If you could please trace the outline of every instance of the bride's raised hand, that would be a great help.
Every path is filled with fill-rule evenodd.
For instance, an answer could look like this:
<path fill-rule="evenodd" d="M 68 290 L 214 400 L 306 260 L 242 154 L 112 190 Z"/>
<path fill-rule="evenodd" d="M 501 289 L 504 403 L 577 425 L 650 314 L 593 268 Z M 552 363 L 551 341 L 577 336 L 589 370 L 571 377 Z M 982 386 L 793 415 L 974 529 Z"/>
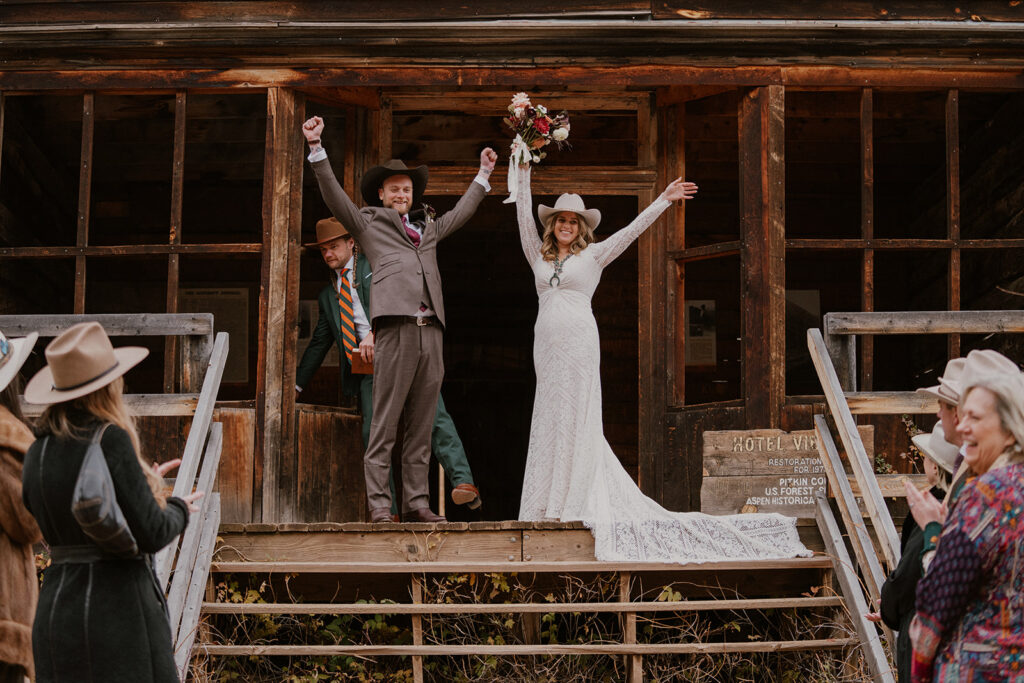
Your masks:
<path fill-rule="evenodd" d="M 661 196 L 665 200 L 672 202 L 679 200 L 685 200 L 693 198 L 697 193 L 698 187 L 694 182 L 685 181 L 680 177 L 673 181 L 666 187 Z"/>

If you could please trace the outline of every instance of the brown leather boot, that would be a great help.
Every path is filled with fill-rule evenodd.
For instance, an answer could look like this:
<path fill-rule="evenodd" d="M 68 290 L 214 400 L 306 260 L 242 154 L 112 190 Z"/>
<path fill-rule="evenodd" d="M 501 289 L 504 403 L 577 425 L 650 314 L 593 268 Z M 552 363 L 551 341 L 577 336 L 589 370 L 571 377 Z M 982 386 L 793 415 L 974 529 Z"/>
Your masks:
<path fill-rule="evenodd" d="M 407 511 L 403 515 L 405 522 L 427 522 L 431 523 L 446 522 L 446 518 L 442 516 L 434 514 L 428 507 Z"/>

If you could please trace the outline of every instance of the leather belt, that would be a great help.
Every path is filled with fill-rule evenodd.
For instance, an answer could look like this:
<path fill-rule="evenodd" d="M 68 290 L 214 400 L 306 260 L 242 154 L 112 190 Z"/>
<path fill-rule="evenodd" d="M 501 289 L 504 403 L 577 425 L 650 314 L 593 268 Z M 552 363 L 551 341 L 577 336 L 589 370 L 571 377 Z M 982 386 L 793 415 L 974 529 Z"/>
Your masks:
<path fill-rule="evenodd" d="M 105 552 L 95 545 L 62 545 L 50 547 L 50 556 L 52 565 L 63 564 L 90 563 L 104 561 L 133 560 L 144 560 L 144 555 L 128 558 L 119 557 Z"/>
<path fill-rule="evenodd" d="M 416 326 L 421 327 L 440 324 L 436 316 L 384 316 L 384 321 L 390 321 L 415 324 Z"/>

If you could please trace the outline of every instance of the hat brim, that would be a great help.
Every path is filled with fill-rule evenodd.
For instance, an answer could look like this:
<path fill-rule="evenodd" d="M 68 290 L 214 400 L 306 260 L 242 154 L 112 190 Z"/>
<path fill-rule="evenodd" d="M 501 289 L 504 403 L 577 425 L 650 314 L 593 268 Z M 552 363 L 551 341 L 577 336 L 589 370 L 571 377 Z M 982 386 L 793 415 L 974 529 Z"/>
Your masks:
<path fill-rule="evenodd" d="M 347 232 L 343 233 L 317 242 L 305 243 L 301 246 L 306 247 L 318 247 L 322 245 L 326 244 L 334 240 L 347 237 L 352 238 L 353 236 Z"/>
<path fill-rule="evenodd" d="M 946 393 L 942 390 L 949 391 L 944 385 L 940 384 L 930 387 L 918 388 L 914 392 L 925 394 L 943 402 L 953 405 L 957 405 L 959 402 L 958 398 Z"/>
<path fill-rule="evenodd" d="M 120 347 L 113 350 L 118 364 L 112 369 L 86 384 L 66 390 L 59 390 L 54 387 L 52 371 L 49 365 L 40 370 L 26 385 L 24 396 L 26 402 L 38 405 L 46 405 L 60 403 L 84 396 L 115 381 L 148 356 L 149 350 L 143 347 Z"/>
<path fill-rule="evenodd" d="M 937 453 L 932 450 L 929 442 L 932 436 L 932 432 L 923 432 L 912 437 L 911 440 L 915 447 L 930 460 L 942 469 L 952 475 L 953 473 L 953 463 L 955 460 L 955 452 L 952 459 L 947 459 L 942 457 Z"/>
<path fill-rule="evenodd" d="M 12 354 L 8 361 L 2 366 L 0 366 L 0 391 L 6 388 L 15 377 L 31 353 L 38 338 L 38 333 L 33 332 L 26 336 L 19 338 L 7 338 L 12 347 Z"/>
<path fill-rule="evenodd" d="M 413 185 L 413 204 L 420 203 L 425 191 L 429 175 L 428 166 L 422 165 L 411 169 L 398 170 L 382 166 L 375 166 L 364 173 L 360 186 L 362 196 L 366 205 L 371 206 L 381 207 L 382 203 L 379 193 L 380 187 L 387 178 L 398 175 L 406 175 L 411 178 Z"/>
<path fill-rule="evenodd" d="M 597 209 L 587 209 L 580 211 L 569 209 L 550 207 L 543 205 L 538 205 L 538 212 L 542 225 L 546 226 L 549 218 L 553 215 L 565 212 L 574 213 L 580 216 L 587 224 L 592 231 L 595 231 L 601 220 L 601 212 Z"/>

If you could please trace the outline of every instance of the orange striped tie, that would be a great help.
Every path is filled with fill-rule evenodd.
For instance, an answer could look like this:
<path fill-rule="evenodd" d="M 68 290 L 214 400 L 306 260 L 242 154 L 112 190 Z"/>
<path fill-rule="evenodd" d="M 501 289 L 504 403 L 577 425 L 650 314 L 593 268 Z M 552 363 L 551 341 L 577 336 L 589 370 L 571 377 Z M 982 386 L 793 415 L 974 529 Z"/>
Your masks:
<path fill-rule="evenodd" d="M 353 301 L 349 281 L 346 275 L 349 269 L 344 267 L 341 272 L 340 280 L 337 292 L 340 311 L 340 319 L 343 345 L 348 359 L 351 364 L 353 353 L 358 344 L 356 336 L 354 320 Z"/>

